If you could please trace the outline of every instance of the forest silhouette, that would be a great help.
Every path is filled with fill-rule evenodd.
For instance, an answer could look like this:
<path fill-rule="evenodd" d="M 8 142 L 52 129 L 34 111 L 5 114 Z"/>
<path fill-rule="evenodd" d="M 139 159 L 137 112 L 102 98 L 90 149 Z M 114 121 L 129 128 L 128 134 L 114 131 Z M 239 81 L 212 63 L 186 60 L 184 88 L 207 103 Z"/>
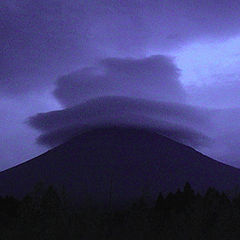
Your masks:
<path fill-rule="evenodd" d="M 175 193 L 169 193 L 164 197 L 160 192 L 158 197 L 154 203 L 149 203 L 147 193 L 138 199 L 125 208 L 119 208 L 110 206 L 102 208 L 91 205 L 91 203 L 79 206 L 72 204 L 64 189 L 58 189 L 51 186 L 46 186 L 42 183 L 38 183 L 35 187 L 33 191 L 20 200 L 10 196 L 0 197 L 0 239 L 6 240 L 25 239 L 33 240 L 38 239 L 99 239 L 97 240 L 112 239 L 116 240 L 125 239 L 162 239 L 166 240 L 171 239 L 239 239 L 240 235 L 240 193 L 235 193 L 233 197 L 226 193 L 220 192 L 213 188 L 209 188 L 203 195 L 195 192 L 187 182 L 182 190 L 178 189 Z"/>

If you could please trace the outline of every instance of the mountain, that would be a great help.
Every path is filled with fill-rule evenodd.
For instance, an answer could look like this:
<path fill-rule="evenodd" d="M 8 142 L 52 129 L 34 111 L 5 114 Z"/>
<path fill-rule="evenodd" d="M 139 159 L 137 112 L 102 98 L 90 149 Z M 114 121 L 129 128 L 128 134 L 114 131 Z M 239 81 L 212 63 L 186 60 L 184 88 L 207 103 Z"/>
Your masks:
<path fill-rule="evenodd" d="M 152 130 L 129 127 L 108 127 L 91 129 L 85 132 L 65 143 L 35 158 L 17 166 L 0 173 L 0 195 L 5 195 L 7 194 L 21 197 L 32 190 L 34 185 L 40 181 L 58 186 L 64 186 L 71 198 L 79 202 L 96 201 L 99 203 L 107 203 L 111 193 L 113 203 L 123 202 L 134 199 L 144 194 L 148 194 L 155 199 L 160 191 L 164 193 L 174 191 L 178 188 L 183 186 L 187 181 L 198 191 L 204 191 L 210 186 L 215 187 L 220 190 L 230 190 L 240 183 L 240 169 L 235 168 L 216 161 L 202 154 L 191 148 L 160 135 Z"/>

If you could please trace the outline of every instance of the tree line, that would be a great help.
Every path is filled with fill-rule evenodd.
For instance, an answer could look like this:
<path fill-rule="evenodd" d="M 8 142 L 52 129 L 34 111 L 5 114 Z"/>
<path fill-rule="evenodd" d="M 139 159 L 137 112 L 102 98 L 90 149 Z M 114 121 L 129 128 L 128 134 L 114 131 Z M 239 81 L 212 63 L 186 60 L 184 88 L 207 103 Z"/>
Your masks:
<path fill-rule="evenodd" d="M 124 209 L 103 209 L 95 207 L 74 207 L 69 201 L 65 191 L 60 191 L 51 186 L 45 188 L 41 183 L 37 185 L 33 191 L 20 200 L 10 196 L 4 197 L 0 197 L 0 240 L 13 240 L 17 239 L 36 240 L 60 239 L 109 240 L 148 239 L 153 240 L 206 239 L 228 240 L 235 239 L 240 239 L 240 194 L 236 194 L 233 198 L 229 198 L 224 192 L 220 192 L 213 188 L 209 188 L 204 194 L 195 193 L 188 182 L 183 189 L 165 196 L 160 193 L 154 204 L 149 205 L 144 195 Z"/>

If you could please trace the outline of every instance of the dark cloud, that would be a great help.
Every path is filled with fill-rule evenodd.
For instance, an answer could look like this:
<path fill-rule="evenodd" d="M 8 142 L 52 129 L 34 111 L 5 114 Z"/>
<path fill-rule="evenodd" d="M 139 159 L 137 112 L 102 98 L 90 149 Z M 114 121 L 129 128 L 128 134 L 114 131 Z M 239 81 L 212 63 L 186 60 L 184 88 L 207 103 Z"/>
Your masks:
<path fill-rule="evenodd" d="M 79 5 L 78 19 L 75 19 L 70 7 L 67 7 L 67 2 L 55 1 L 10 1 L 10 0 L 0 6 L 0 21 L 1 22 L 0 33 L 1 37 L 0 42 L 1 47 L 0 64 L 1 62 L 0 77 L 1 84 L 0 91 L 1 94 L 23 94 L 33 89 L 46 88 L 53 82 L 58 74 L 63 74 L 67 71 L 72 70 L 72 65 L 77 62 L 79 66 L 80 59 L 85 61 L 91 53 L 91 48 L 88 47 L 87 37 L 81 37 L 85 35 L 86 27 L 84 27 L 84 13 Z M 75 54 L 72 53 L 75 48 Z M 82 26 L 79 27 L 80 21 Z"/>
<path fill-rule="evenodd" d="M 90 127 L 112 125 L 127 125 L 153 128 L 162 134 L 171 138 L 187 144 L 193 146 L 204 144 L 208 140 L 199 129 L 204 129 L 208 122 L 206 116 L 202 116 L 201 110 L 185 105 L 162 102 L 156 102 L 148 100 L 122 97 L 103 97 L 101 98 L 94 99 L 73 107 L 58 111 L 38 114 L 32 117 L 28 120 L 28 124 L 36 129 L 40 130 L 42 134 L 39 139 L 39 143 L 52 146 L 63 142 L 80 133 Z M 197 132 L 195 126 L 199 126 Z"/>
<path fill-rule="evenodd" d="M 131 1 L 93 0 L 89 1 L 61 0 L 46 0 L 38 1 L 30 0 L 26 1 L 6 0 L 0 2 L 0 33 L 1 37 L 0 42 L 1 47 L 0 62 L 1 66 L 0 73 L 0 93 L 4 95 L 9 94 L 22 94 L 33 89 L 45 88 L 52 84 L 57 76 L 73 71 L 92 62 L 97 58 L 112 57 L 143 57 L 149 50 L 154 49 L 160 52 L 166 49 L 179 47 L 190 41 L 202 38 L 227 38 L 239 33 L 240 9 L 239 1 L 235 0 L 204 1 L 178 0 L 157 1 L 153 0 L 143 1 L 135 0 Z"/>
<path fill-rule="evenodd" d="M 160 120 L 159 118 L 170 121 L 174 121 L 181 115 L 181 124 L 199 124 L 206 125 L 207 123 L 206 117 L 201 115 L 205 111 L 194 107 L 186 105 L 174 103 L 160 102 L 143 99 L 137 99 L 128 97 L 110 96 L 103 97 L 89 100 L 79 105 L 69 108 L 63 110 L 53 111 L 45 113 L 40 113 L 33 117 L 29 118 L 29 123 L 39 130 L 43 131 L 47 131 L 57 129 L 62 127 L 71 125 L 74 123 L 85 123 L 91 120 L 99 119 L 103 116 L 108 116 L 117 117 L 121 115 L 125 117 L 126 114 L 135 114 L 145 116 L 150 116 L 154 119 Z M 140 123 L 141 119 L 140 117 L 138 121 Z"/>
<path fill-rule="evenodd" d="M 72 106 L 92 98 L 109 95 L 128 96 L 174 102 L 180 102 L 184 101 L 185 93 L 179 81 L 178 82 L 179 71 L 172 61 L 172 59 L 161 55 L 139 59 L 127 58 L 123 59 L 119 58 L 107 58 L 100 61 L 99 63 L 92 67 L 84 68 L 78 71 L 62 77 L 57 80 L 57 87 L 54 93 L 58 100 L 65 106 Z"/>

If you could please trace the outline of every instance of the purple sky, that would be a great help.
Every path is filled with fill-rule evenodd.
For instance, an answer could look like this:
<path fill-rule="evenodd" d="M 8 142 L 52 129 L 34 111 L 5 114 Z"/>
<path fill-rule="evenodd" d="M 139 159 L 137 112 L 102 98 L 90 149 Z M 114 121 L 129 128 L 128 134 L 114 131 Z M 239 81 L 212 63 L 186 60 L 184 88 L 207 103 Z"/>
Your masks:
<path fill-rule="evenodd" d="M 64 136 L 70 137 L 83 127 L 98 123 L 124 123 L 146 125 L 158 128 L 161 133 L 192 146 L 198 150 L 220 161 L 240 167 L 240 87 L 240 14 L 240 0 L 204 0 L 200 1 L 190 0 L 145 0 L 118 1 L 102 0 L 79 1 L 71 0 L 44 0 L 40 1 L 28 0 L 6 0 L 0 2 L 0 42 L 1 46 L 0 63 L 0 171 L 29 159 L 47 150 L 52 146 L 65 140 Z"/>

